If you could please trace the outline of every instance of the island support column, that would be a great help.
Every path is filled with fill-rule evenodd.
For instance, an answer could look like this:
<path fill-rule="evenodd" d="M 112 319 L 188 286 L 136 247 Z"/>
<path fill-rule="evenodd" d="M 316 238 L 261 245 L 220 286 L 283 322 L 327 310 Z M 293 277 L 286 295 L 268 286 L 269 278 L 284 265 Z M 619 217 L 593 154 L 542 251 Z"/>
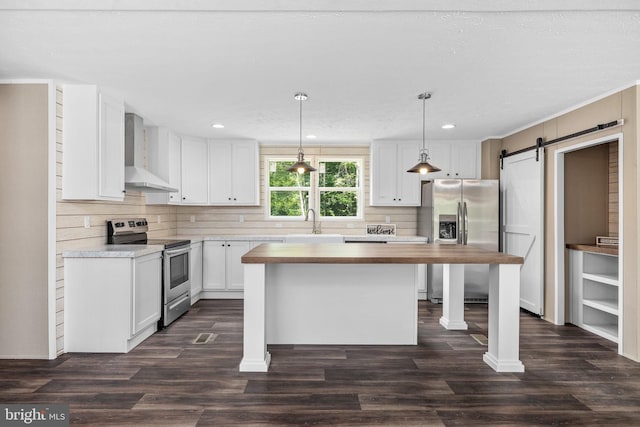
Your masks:
<path fill-rule="evenodd" d="M 521 264 L 490 264 L 490 274 L 488 308 L 489 312 L 488 325 L 488 351 L 483 355 L 483 360 L 497 372 L 524 372 L 524 366 L 519 359 L 520 281 L 520 274 Z"/>
<path fill-rule="evenodd" d="M 271 359 L 271 355 L 267 352 L 265 318 L 266 320 L 266 287 L 265 264 L 244 264 L 244 317 L 243 344 L 243 358 L 238 369 L 242 372 L 267 372 Z"/>
<path fill-rule="evenodd" d="M 442 306 L 443 314 L 439 321 L 442 326 L 449 330 L 467 330 L 468 326 L 464 319 L 464 264 L 443 264 L 443 295 Z"/>

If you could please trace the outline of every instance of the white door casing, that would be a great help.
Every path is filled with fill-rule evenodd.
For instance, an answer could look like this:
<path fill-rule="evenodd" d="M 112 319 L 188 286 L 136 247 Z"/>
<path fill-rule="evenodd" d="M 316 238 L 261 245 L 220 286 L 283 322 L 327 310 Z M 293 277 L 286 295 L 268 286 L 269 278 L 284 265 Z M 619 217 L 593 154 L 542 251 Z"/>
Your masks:
<path fill-rule="evenodd" d="M 535 150 L 526 152 L 504 158 L 500 175 L 501 207 L 501 235 L 503 252 L 523 257 L 524 263 L 521 268 L 520 295 L 520 306 L 533 313 L 542 316 L 544 312 L 544 201 L 544 154 L 541 148 L 538 157 Z"/>

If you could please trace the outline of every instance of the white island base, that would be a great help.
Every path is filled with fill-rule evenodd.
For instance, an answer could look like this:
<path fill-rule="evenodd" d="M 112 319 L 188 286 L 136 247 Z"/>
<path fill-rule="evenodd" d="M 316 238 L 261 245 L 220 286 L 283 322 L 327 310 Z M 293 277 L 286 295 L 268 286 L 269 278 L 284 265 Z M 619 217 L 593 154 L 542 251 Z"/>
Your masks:
<path fill-rule="evenodd" d="M 524 372 L 524 366 L 519 359 L 519 297 L 521 257 L 463 247 L 448 248 L 431 245 L 417 245 L 392 251 L 367 245 L 282 245 L 272 244 L 259 246 L 243 256 L 245 268 L 243 358 L 238 369 L 244 372 L 267 372 L 271 359 L 266 344 L 397 345 L 417 345 L 417 326 L 418 264 L 443 264 L 443 313 L 439 323 L 447 329 L 468 329 L 464 318 L 464 263 L 490 264 L 488 332 L 488 349 L 482 360 L 497 372 Z"/>
<path fill-rule="evenodd" d="M 266 350 L 266 344 L 398 345 L 417 345 L 417 266 L 408 264 L 333 264 L 246 264 L 245 269 L 245 280 L 253 285 L 245 289 L 245 312 L 244 357 L 240 365 L 240 371 L 267 372 L 271 356 Z M 247 323 L 253 324 L 254 328 L 247 328 Z"/>

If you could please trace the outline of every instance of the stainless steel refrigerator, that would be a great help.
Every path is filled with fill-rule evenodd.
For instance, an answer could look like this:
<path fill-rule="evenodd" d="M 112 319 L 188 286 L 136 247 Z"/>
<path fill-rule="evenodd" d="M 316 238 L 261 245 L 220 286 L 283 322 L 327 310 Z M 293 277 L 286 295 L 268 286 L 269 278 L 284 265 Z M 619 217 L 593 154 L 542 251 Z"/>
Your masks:
<path fill-rule="evenodd" d="M 499 251 L 499 180 L 441 179 L 422 182 L 422 201 L 418 211 L 418 234 L 428 238 L 430 243 L 449 244 L 463 244 L 495 251 Z M 489 265 L 465 265 L 465 302 L 486 302 L 488 298 Z M 442 299 L 442 265 L 427 265 L 427 298 L 433 302 L 440 303 Z"/>

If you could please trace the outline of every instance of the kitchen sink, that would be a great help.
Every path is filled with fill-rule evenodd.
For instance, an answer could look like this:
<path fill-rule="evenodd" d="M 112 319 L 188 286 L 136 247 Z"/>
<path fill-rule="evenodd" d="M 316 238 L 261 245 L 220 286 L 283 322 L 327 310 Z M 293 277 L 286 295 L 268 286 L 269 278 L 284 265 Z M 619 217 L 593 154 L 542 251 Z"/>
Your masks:
<path fill-rule="evenodd" d="M 344 237 L 339 234 L 291 234 L 285 236 L 284 242 L 287 243 L 344 243 Z"/>

